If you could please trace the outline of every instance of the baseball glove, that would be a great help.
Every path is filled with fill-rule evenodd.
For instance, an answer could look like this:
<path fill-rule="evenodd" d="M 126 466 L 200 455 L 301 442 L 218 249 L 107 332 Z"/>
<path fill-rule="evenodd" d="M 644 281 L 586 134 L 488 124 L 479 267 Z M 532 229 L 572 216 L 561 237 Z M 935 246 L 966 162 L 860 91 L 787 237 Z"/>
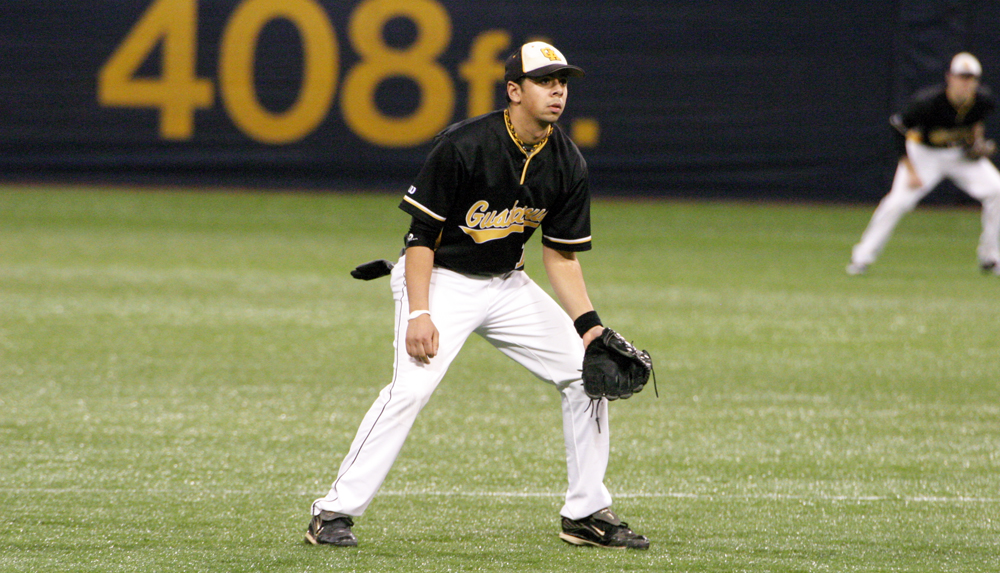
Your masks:
<path fill-rule="evenodd" d="M 593 400 L 606 399 L 612 401 L 620 398 L 625 399 L 642 390 L 648 381 L 653 369 L 651 357 L 645 350 L 639 351 L 619 334 L 606 327 L 601 335 L 590 342 L 586 350 L 583 363 L 582 376 L 585 393 Z"/>
<path fill-rule="evenodd" d="M 965 153 L 968 158 L 972 160 L 977 160 L 983 157 L 990 157 L 996 153 L 996 145 L 994 141 L 989 139 L 978 139 L 966 148 Z"/>
<path fill-rule="evenodd" d="M 380 259 L 361 264 L 351 272 L 352 277 L 361 280 L 373 280 L 390 274 L 395 265 L 388 260 Z"/>

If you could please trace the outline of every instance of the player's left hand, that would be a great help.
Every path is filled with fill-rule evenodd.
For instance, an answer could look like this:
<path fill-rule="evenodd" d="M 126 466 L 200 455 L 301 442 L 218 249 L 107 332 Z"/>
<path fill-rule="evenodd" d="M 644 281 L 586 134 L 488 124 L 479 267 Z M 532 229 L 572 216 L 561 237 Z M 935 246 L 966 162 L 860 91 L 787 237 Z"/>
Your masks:
<path fill-rule="evenodd" d="M 642 390 L 652 373 L 652 360 L 647 351 L 639 351 L 619 334 L 609 328 L 604 328 L 600 335 L 592 340 L 585 353 L 582 370 L 582 377 L 585 394 L 593 400 L 604 399 L 610 400 L 625 399 Z"/>

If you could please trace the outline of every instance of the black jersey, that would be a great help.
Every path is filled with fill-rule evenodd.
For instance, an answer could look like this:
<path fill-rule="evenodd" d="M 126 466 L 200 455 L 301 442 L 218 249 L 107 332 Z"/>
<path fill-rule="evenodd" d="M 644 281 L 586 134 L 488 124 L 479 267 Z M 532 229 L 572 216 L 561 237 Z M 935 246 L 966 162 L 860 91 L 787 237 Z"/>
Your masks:
<path fill-rule="evenodd" d="M 996 106 L 996 102 L 988 87 L 980 85 L 974 97 L 964 107 L 956 109 L 947 98 L 944 84 L 926 88 L 916 93 L 906 109 L 891 120 L 895 128 L 904 133 L 910 130 L 916 130 L 920 142 L 933 147 L 950 147 L 967 144 L 972 141 L 972 127 L 986 118 Z"/>
<path fill-rule="evenodd" d="M 575 144 L 554 124 L 548 136 L 530 154 L 517 144 L 505 121 L 504 109 L 448 126 L 436 137 L 434 146 L 415 181 L 404 196 L 400 207 L 434 233 L 435 265 L 467 274 L 497 275 L 524 268 L 524 244 L 540 226 L 543 244 L 556 250 L 583 251 L 590 249 L 590 198 L 586 163 Z M 418 237 L 408 236 L 406 245 L 427 244 Z"/>

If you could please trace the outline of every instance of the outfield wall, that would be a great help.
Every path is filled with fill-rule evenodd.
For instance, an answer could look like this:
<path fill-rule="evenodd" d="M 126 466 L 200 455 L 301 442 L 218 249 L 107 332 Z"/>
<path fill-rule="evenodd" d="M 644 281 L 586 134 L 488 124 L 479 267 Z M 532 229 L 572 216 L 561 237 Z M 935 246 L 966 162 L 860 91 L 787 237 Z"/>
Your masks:
<path fill-rule="evenodd" d="M 585 151 L 596 193 L 818 200 L 872 200 L 885 192 L 893 161 L 886 119 L 915 88 L 940 79 L 950 54 L 965 48 L 974 51 L 984 63 L 986 80 L 1000 84 L 1000 40 L 986 27 L 1000 20 L 1000 4 L 968 1 L 806 2 L 800 0 L 575 2 L 412 0 L 160 0 L 69 2 L 51 0 L 7 0 L 0 9 L 0 176 L 9 180 L 100 181 L 337 189 L 351 187 L 405 187 L 418 169 L 434 134 L 448 124 L 502 105 L 502 58 L 524 40 L 546 38 L 589 74 L 571 85 L 569 106 L 562 122 Z"/>

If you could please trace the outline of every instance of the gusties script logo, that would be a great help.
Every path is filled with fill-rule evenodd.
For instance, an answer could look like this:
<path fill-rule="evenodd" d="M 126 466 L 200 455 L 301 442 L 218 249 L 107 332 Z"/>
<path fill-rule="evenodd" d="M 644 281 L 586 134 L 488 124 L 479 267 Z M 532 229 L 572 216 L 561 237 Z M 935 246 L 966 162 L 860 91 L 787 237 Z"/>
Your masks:
<path fill-rule="evenodd" d="M 478 244 L 498 239 L 502 239 L 513 233 L 523 233 L 526 228 L 538 228 L 547 213 L 547 209 L 535 209 L 524 207 L 519 207 L 517 200 L 511 208 L 500 211 L 489 211 L 490 206 L 487 201 L 478 201 L 468 210 L 465 221 L 467 226 L 459 227 Z"/>

